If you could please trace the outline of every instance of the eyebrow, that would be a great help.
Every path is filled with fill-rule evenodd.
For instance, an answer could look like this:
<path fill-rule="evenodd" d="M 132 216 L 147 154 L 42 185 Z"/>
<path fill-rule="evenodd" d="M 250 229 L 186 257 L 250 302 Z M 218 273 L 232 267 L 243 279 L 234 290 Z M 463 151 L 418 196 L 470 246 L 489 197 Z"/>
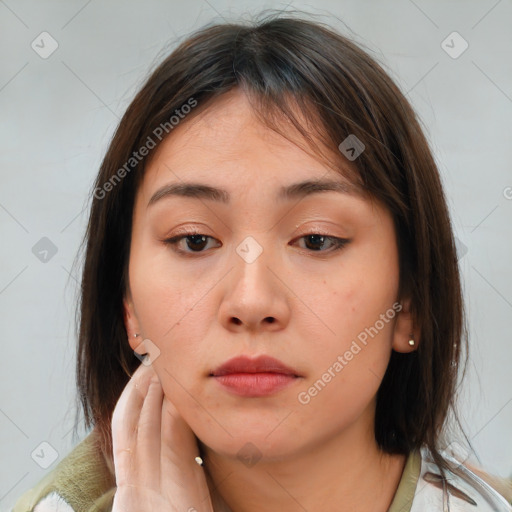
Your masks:
<path fill-rule="evenodd" d="M 192 197 L 200 199 L 204 199 L 229 204 L 230 200 L 230 193 L 226 190 L 199 183 L 191 182 L 179 182 L 165 185 L 156 191 L 152 196 L 148 203 L 147 208 L 164 198 L 175 197 Z M 281 187 L 276 198 L 280 201 L 299 199 L 317 193 L 332 191 L 344 194 L 362 196 L 360 188 L 350 183 L 331 180 L 307 180 Z"/>

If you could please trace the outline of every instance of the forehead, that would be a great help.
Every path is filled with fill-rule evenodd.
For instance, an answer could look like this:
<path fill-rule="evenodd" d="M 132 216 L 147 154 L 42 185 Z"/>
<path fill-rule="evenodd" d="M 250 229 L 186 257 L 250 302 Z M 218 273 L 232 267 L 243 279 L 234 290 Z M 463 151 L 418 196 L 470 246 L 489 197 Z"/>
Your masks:
<path fill-rule="evenodd" d="M 356 173 L 350 162 L 346 161 L 336 170 L 308 148 L 301 134 L 285 119 L 280 126 L 281 134 L 265 125 L 256 114 L 248 98 L 241 89 L 235 89 L 201 106 L 189 117 L 180 122 L 151 155 L 146 167 L 143 188 L 146 196 L 164 183 L 177 182 L 184 180 L 206 181 L 211 184 L 218 184 L 234 191 L 239 187 L 247 187 L 256 181 L 265 183 L 269 186 L 281 187 L 287 183 L 310 179 L 335 181 L 352 185 L 354 192 L 364 193 L 353 178 Z M 302 118 L 299 111 L 297 117 Z"/>
<path fill-rule="evenodd" d="M 198 105 L 192 115 L 184 118 L 172 131 L 159 147 L 154 155 L 155 159 L 173 157 L 173 152 L 178 156 L 186 154 L 186 159 L 208 156 L 213 159 L 220 157 L 243 159 L 244 155 L 254 157 L 254 153 L 258 152 L 258 156 L 264 157 L 259 151 L 265 147 L 265 153 L 276 150 L 292 154 L 296 148 L 287 139 L 268 127 L 259 120 L 246 94 L 241 89 L 237 88 L 202 105 Z"/>

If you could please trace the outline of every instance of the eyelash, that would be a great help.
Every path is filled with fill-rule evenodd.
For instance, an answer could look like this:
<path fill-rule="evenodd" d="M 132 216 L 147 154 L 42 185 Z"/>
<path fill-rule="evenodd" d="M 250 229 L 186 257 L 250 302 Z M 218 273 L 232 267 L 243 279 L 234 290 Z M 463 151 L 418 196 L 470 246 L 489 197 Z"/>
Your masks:
<path fill-rule="evenodd" d="M 214 238 L 204 234 L 194 231 L 181 234 L 162 241 L 167 245 L 171 246 L 172 250 L 187 257 L 195 257 L 191 255 L 197 254 L 199 255 L 206 252 L 204 250 L 198 251 L 188 251 L 178 248 L 177 246 L 180 241 L 189 237 L 196 236 L 201 236 L 207 239 L 212 239 Z M 318 236 L 331 241 L 333 245 L 332 245 L 330 250 L 319 251 L 304 249 L 305 251 L 315 253 L 333 253 L 338 251 L 345 247 L 350 241 L 350 240 L 327 235 L 322 233 L 307 233 L 294 240 L 299 240 L 311 236 Z"/>

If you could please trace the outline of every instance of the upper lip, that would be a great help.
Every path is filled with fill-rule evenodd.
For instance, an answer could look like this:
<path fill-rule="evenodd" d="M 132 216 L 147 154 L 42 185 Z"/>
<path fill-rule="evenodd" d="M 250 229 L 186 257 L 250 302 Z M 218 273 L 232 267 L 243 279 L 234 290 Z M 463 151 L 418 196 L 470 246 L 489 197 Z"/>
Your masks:
<path fill-rule="evenodd" d="M 299 376 L 295 370 L 287 366 L 279 360 L 269 356 L 263 355 L 253 358 L 246 356 L 239 356 L 228 360 L 210 373 L 211 376 L 218 376 L 236 373 L 276 373 L 297 376 Z"/>

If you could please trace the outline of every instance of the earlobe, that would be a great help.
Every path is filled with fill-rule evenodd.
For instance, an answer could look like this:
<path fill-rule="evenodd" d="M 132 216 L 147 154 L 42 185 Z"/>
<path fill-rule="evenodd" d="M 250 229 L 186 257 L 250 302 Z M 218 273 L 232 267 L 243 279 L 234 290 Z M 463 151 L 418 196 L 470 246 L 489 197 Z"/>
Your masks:
<path fill-rule="evenodd" d="M 392 347 L 396 352 L 407 353 L 417 350 L 419 342 L 419 330 L 415 324 L 410 306 L 410 299 L 402 302 L 402 308 L 398 314 L 394 329 Z"/>
<path fill-rule="evenodd" d="M 137 319 L 135 313 L 132 301 L 128 298 L 123 298 L 123 304 L 124 322 L 127 335 L 130 346 L 134 351 L 138 348 L 141 350 L 140 347 L 142 339 L 141 339 L 139 327 Z"/>

